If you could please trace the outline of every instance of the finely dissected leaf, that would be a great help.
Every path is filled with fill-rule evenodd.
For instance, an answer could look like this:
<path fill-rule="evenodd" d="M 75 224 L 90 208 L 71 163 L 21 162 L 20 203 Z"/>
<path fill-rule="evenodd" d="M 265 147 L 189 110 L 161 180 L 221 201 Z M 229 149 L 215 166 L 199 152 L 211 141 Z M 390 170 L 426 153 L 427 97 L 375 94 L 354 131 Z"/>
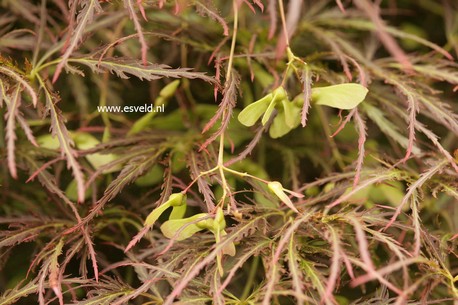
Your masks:
<path fill-rule="evenodd" d="M 19 114 L 18 115 L 16 118 L 23 130 L 28 140 L 36 147 L 38 147 L 39 146 L 34 136 L 33 135 L 32 131 L 26 120 Z"/>
<path fill-rule="evenodd" d="M 216 11 L 214 7 L 212 7 L 211 2 L 207 2 L 204 4 L 199 1 L 195 1 L 195 5 L 197 6 L 197 11 L 203 15 L 206 15 L 215 20 L 216 20 L 220 23 L 223 28 L 223 33 L 224 37 L 229 35 L 229 30 L 228 26 L 226 22 Z"/>
<path fill-rule="evenodd" d="M 354 83 L 349 83 L 347 84 L 343 84 L 335 85 L 324 87 L 317 87 L 312 89 L 312 95 L 311 97 L 313 102 L 319 105 L 324 105 L 335 108 L 340 109 L 353 109 L 364 100 L 368 92 L 368 89 L 361 85 Z"/>
<path fill-rule="evenodd" d="M 458 173 L 458 166 L 457 162 L 455 162 L 453 157 L 451 155 L 441 144 L 438 140 L 438 136 L 424 126 L 424 125 L 417 121 L 414 122 L 415 128 L 416 129 L 417 129 L 423 133 L 438 149 L 441 153 L 441 154 L 445 156 L 457 173 Z M 384 99 L 380 100 L 389 105 L 402 117 L 407 120 L 409 119 L 409 116 L 404 113 L 400 108 L 392 104 L 388 101 Z"/>
<path fill-rule="evenodd" d="M 102 12 L 102 8 L 98 0 L 88 0 L 86 1 L 82 1 L 81 4 L 82 8 L 78 16 L 76 21 L 77 25 L 74 31 L 70 33 L 71 37 L 68 46 L 63 55 L 62 58 L 57 67 L 53 77 L 53 83 L 57 80 L 61 72 L 63 67 L 66 65 L 68 60 L 82 39 L 84 33 L 87 27 L 94 19 L 95 14 Z"/>
<path fill-rule="evenodd" d="M 234 276 L 237 270 L 242 267 L 245 262 L 251 257 L 254 257 L 262 248 L 266 248 L 268 245 L 268 241 L 264 240 L 260 240 L 251 248 L 246 249 L 246 253 L 243 253 L 242 256 L 238 256 L 236 264 L 234 265 L 226 277 L 226 278 L 220 287 L 220 291 L 223 291 L 228 284 L 230 283 Z"/>
<path fill-rule="evenodd" d="M 14 150 L 9 142 L 12 141 L 13 145 L 16 137 L 14 130 L 15 125 L 14 122 L 16 119 L 24 131 L 27 138 L 34 146 L 38 146 L 35 138 L 28 124 L 21 114 L 18 108 L 19 108 L 21 99 L 20 92 L 22 85 L 17 85 L 17 91 L 14 92 L 13 96 L 10 97 L 7 93 L 6 87 L 4 83 L 0 77 L 0 107 L 3 107 L 2 101 L 4 100 L 7 105 L 8 109 L 12 107 L 16 109 L 9 110 L 6 115 L 7 124 L 6 129 L 6 136 L 8 143 L 8 159 L 12 160 L 14 157 Z M 13 173 L 17 169 L 14 165 L 14 170 L 9 172 Z M 13 165 L 9 161 L 9 166 Z"/>
<path fill-rule="evenodd" d="M 9 32 L 5 34 L 0 37 L 0 52 L 10 53 L 12 51 L 9 49 L 24 50 L 31 50 L 35 44 L 35 40 L 30 31 L 23 29 L 14 30 Z"/>
<path fill-rule="evenodd" d="M 396 41 L 389 33 L 386 29 L 386 26 L 380 15 L 379 8 L 376 4 L 374 4 L 367 0 L 355 0 L 353 4 L 366 13 L 376 27 L 378 36 L 385 47 L 391 54 L 403 67 L 407 71 L 412 71 L 412 64 L 402 48 L 398 44 Z"/>
<path fill-rule="evenodd" d="M 98 208 L 100 208 L 107 202 L 111 200 L 127 185 L 132 182 L 137 178 L 142 175 L 152 166 L 157 163 L 157 158 L 161 155 L 162 151 L 153 151 L 151 156 L 147 157 L 143 155 L 138 156 L 131 159 L 127 165 L 123 167 L 123 168 L 116 178 L 116 179 L 111 182 L 106 189 L 103 197 L 99 200 L 99 204 Z"/>
<path fill-rule="evenodd" d="M 240 112 L 238 116 L 238 120 L 244 125 L 250 127 L 248 126 L 253 126 L 256 122 L 266 111 L 269 106 L 272 99 L 272 95 L 271 93 L 257 101 L 251 104 L 246 107 Z"/>
<path fill-rule="evenodd" d="M 38 179 L 43 186 L 52 194 L 56 194 L 58 198 L 59 198 L 70 207 L 74 215 L 75 219 L 80 223 L 81 219 L 77 210 L 74 203 L 69 200 L 65 195 L 63 191 L 57 186 L 55 179 L 49 172 L 42 168 L 41 164 L 36 162 L 30 157 L 27 156 L 23 159 L 28 163 L 30 170 L 34 173 L 28 181 L 33 179 L 36 176 L 38 176 Z"/>
<path fill-rule="evenodd" d="M 6 231 L 2 233 L 2 236 L 6 236 L 0 240 L 0 248 L 12 246 L 24 242 L 31 241 L 37 237 L 40 233 L 44 233 L 48 228 L 59 227 L 63 225 L 60 223 L 52 223 L 42 224 L 38 223 L 34 224 L 35 223 L 29 223 L 27 227 L 22 228 L 12 231 Z"/>
<path fill-rule="evenodd" d="M 422 113 L 430 117 L 436 121 L 441 123 L 452 131 L 458 136 L 458 114 L 454 112 L 451 108 L 449 104 L 441 102 L 439 99 L 432 97 L 427 97 L 418 93 L 417 99 L 418 97 L 419 102 L 426 107 L 430 111 L 423 111 Z"/>
<path fill-rule="evenodd" d="M 289 240 L 288 251 L 288 262 L 289 272 L 291 276 L 294 288 L 297 295 L 304 295 L 304 276 L 300 269 L 298 262 L 300 262 L 300 257 L 295 248 L 295 242 L 293 237 Z M 300 305 L 304 302 L 299 298 L 297 298 L 297 304 Z"/>
<path fill-rule="evenodd" d="M 237 73 L 233 72 L 228 80 L 225 84 L 223 92 L 223 98 L 220 104 L 216 113 L 204 127 L 202 133 L 204 133 L 210 129 L 216 122 L 221 117 L 221 122 L 220 126 L 217 131 L 212 134 L 202 145 L 200 149 L 201 150 L 207 147 L 211 143 L 227 129 L 231 118 L 232 118 L 233 111 L 237 101 L 238 89 L 240 78 Z"/>
<path fill-rule="evenodd" d="M 262 304 L 266 305 L 270 303 L 276 281 L 277 283 L 279 263 L 283 250 L 286 248 L 289 241 L 294 239 L 294 232 L 298 230 L 301 225 L 310 218 L 311 214 L 312 213 L 308 213 L 296 220 L 290 225 L 289 221 L 285 225 L 287 228 L 281 236 L 271 260 L 268 265 L 270 270 L 269 271 L 268 279 L 266 287 L 266 290 Z M 276 181 L 269 183 L 269 188 L 273 184 L 274 188 L 278 185 Z"/>
<path fill-rule="evenodd" d="M 108 71 L 123 79 L 128 79 L 129 75 L 137 77 L 141 80 L 147 80 L 149 81 L 159 79 L 165 77 L 176 78 L 201 79 L 210 83 L 215 83 L 215 78 L 208 76 L 201 72 L 191 72 L 189 68 L 181 68 L 175 69 L 163 64 L 150 64 L 144 65 L 136 60 L 117 58 L 106 58 L 100 61 L 92 58 L 71 58 L 69 62 L 81 64 L 88 66 L 96 73 L 100 73 L 104 71 Z"/>
<path fill-rule="evenodd" d="M 418 193 L 417 195 L 415 191 L 413 192 L 412 193 L 410 207 L 411 205 L 413 224 L 414 228 L 415 244 L 413 254 L 414 257 L 418 257 L 420 253 L 421 243 L 421 235 L 422 231 L 421 226 L 421 221 L 419 213 L 419 208 L 418 206 L 419 202 Z"/>
<path fill-rule="evenodd" d="M 328 205 L 328 208 L 331 208 L 349 199 L 350 198 L 359 191 L 370 185 L 392 179 L 396 177 L 398 173 L 395 171 L 386 170 L 388 171 L 382 171 L 378 172 L 378 174 L 373 177 L 366 179 L 362 181 L 349 192 L 341 195 L 341 196 Z"/>
<path fill-rule="evenodd" d="M 242 225 L 229 235 L 226 239 L 222 241 L 212 250 L 210 254 L 196 264 L 192 264 L 192 269 L 190 270 L 176 282 L 173 290 L 164 301 L 164 305 L 171 305 L 173 301 L 183 290 L 191 280 L 195 278 L 200 271 L 206 266 L 213 261 L 224 247 L 235 240 L 237 236 L 242 236 L 254 228 L 254 227 L 258 222 L 260 218 L 255 217 Z"/>
<path fill-rule="evenodd" d="M 356 129 L 359 136 L 358 141 L 358 156 L 356 166 L 356 172 L 354 180 L 354 186 L 358 184 L 362 170 L 365 153 L 365 149 L 364 145 L 366 141 L 367 134 L 366 129 L 366 123 L 361 117 L 357 109 L 354 116 L 355 121 Z"/>
<path fill-rule="evenodd" d="M 111 305 L 124 296 L 134 291 L 134 289 L 123 283 L 117 282 L 112 280 L 108 281 L 102 281 L 96 285 L 93 285 L 93 290 L 87 292 L 87 299 L 76 302 L 71 303 L 71 305 Z"/>
<path fill-rule="evenodd" d="M 409 113 L 408 120 L 409 125 L 408 127 L 409 131 L 408 144 L 405 157 L 404 156 L 403 161 L 405 161 L 409 158 L 413 149 L 414 144 L 415 140 L 415 127 L 417 120 L 416 116 L 419 110 L 418 102 L 412 90 L 401 85 L 396 82 L 395 84 L 399 89 L 407 98 L 408 108 Z"/>
<path fill-rule="evenodd" d="M 23 78 L 20 73 L 10 68 L 6 65 L 3 65 L 2 59 L 0 56 L 0 74 L 2 74 L 6 75 L 11 78 L 18 83 L 22 85 L 26 89 L 30 96 L 31 96 L 33 105 L 36 106 L 38 102 L 38 96 L 37 94 L 30 84 L 25 80 Z"/>
<path fill-rule="evenodd" d="M 200 173 L 201 164 L 202 162 L 199 157 L 195 152 L 191 152 L 189 157 L 189 161 L 188 163 L 191 174 L 191 176 L 193 179 L 197 178 L 197 182 L 199 191 L 203 196 L 205 202 L 207 206 L 207 210 L 211 211 L 215 207 L 214 202 L 215 196 L 208 183 L 204 177 L 198 177 Z"/>
<path fill-rule="evenodd" d="M 331 304 L 335 303 L 335 300 L 333 294 L 335 288 L 337 284 L 337 279 L 339 275 L 341 267 L 341 254 L 342 250 L 340 245 L 341 243 L 335 229 L 331 226 L 328 226 L 328 230 L 330 233 L 328 238 L 330 243 L 332 246 L 332 262 L 330 268 L 330 273 L 327 281 L 326 290 L 322 296 L 322 300 L 325 300 L 327 304 Z"/>
<path fill-rule="evenodd" d="M 67 162 L 67 166 L 72 169 L 73 175 L 77 183 L 78 193 L 78 201 L 83 202 L 85 192 L 84 177 L 79 164 L 76 159 L 77 153 L 72 147 L 74 144 L 72 140 L 64 123 L 64 118 L 63 118 L 60 110 L 56 106 L 58 99 L 58 95 L 52 95 L 40 78 L 41 85 L 45 93 L 46 101 L 46 106 L 51 118 L 51 126 L 52 134 L 58 138 L 60 145 L 61 155 L 66 157 Z"/>
<path fill-rule="evenodd" d="M 394 222 L 401 212 L 403 207 L 410 199 L 415 201 L 417 199 L 411 199 L 417 195 L 417 191 L 430 179 L 444 168 L 447 164 L 447 160 L 443 160 L 440 162 L 438 162 L 432 166 L 420 175 L 419 179 L 417 180 L 408 187 L 407 192 L 399 206 L 397 208 L 389 223 L 384 227 L 386 228 L 390 227 Z M 412 204 L 416 204 L 414 201 Z"/>
<path fill-rule="evenodd" d="M 453 59 L 453 57 L 445 50 L 438 45 L 416 35 L 402 31 L 394 27 L 385 26 L 385 30 L 390 34 L 398 38 L 411 40 L 421 44 L 430 48 L 440 53 L 444 56 L 449 59 Z M 368 20 L 364 20 L 360 18 L 347 18 L 345 19 L 335 19 L 321 20 L 321 22 L 326 22 L 330 24 L 328 25 L 339 27 L 345 27 L 375 31 L 378 30 L 376 25 Z"/>
<path fill-rule="evenodd" d="M 355 231 L 356 235 L 355 237 L 357 241 L 362 261 L 364 264 L 364 268 L 367 273 L 376 278 L 390 289 L 399 295 L 403 294 L 401 290 L 386 279 L 376 270 L 369 251 L 368 242 L 364 229 L 364 227 L 357 218 L 349 216 L 350 220 L 353 224 Z"/>
<path fill-rule="evenodd" d="M 384 115 L 382 111 L 368 103 L 365 103 L 363 107 L 367 115 L 373 122 L 377 124 L 381 131 L 398 143 L 404 148 L 407 149 L 408 145 L 408 139 L 401 134 L 400 134 L 397 126 L 392 124 Z M 411 151 L 415 154 L 419 154 L 421 151 L 418 146 L 414 145 Z"/>
<path fill-rule="evenodd" d="M 60 239 L 59 243 L 58 243 L 53 251 L 52 255 L 49 260 L 49 284 L 58 298 L 60 305 L 64 304 L 61 286 L 60 270 L 58 258 L 61 255 L 64 244 L 64 240 Z"/>
<path fill-rule="evenodd" d="M 315 289 L 319 292 L 320 296 L 325 294 L 326 287 L 324 286 L 325 280 L 323 277 L 323 274 L 319 271 L 320 270 L 314 266 L 316 265 L 314 262 L 306 260 L 301 260 L 300 265 L 304 273 L 304 275 L 311 283 L 314 288 Z M 318 303 L 321 300 L 317 300 Z"/>
<path fill-rule="evenodd" d="M 7 102 L 8 110 L 6 115 L 7 121 L 6 128 L 7 150 L 8 165 L 10 172 L 11 176 L 16 179 L 17 177 L 17 172 L 15 158 L 15 142 L 16 138 L 15 129 L 15 119 L 18 114 L 18 109 L 21 103 L 20 90 L 20 86 L 17 86 L 11 98 L 6 99 L 6 95 L 4 100 L 10 100 Z"/>
<path fill-rule="evenodd" d="M 74 305 L 109 305 L 114 304 L 114 301 L 118 300 L 122 297 L 126 295 L 129 291 L 125 290 L 103 291 L 98 291 L 97 289 L 97 295 L 91 297 L 86 300 L 81 301 L 74 303 L 71 304 Z"/>
<path fill-rule="evenodd" d="M 128 10 L 130 18 L 133 20 L 135 28 L 137 32 L 141 46 L 142 61 L 145 66 L 147 63 L 147 53 L 148 47 L 146 43 L 142 29 L 139 21 L 134 9 L 134 5 L 133 0 L 124 0 L 124 7 Z M 145 17 L 144 10 L 141 10 L 143 17 Z M 143 8 L 141 5 L 140 3 L 140 7 Z"/>
<path fill-rule="evenodd" d="M 17 302 L 18 300 L 36 292 L 37 287 L 36 280 L 32 280 L 22 287 L 19 286 L 22 284 L 18 284 L 14 289 L 6 290 L 0 297 L 0 305 L 18 304 Z"/>
<path fill-rule="evenodd" d="M 260 140 L 264 131 L 271 126 L 260 126 L 256 132 L 255 136 L 242 152 L 236 157 L 226 162 L 225 163 L 226 166 L 229 166 L 235 163 L 244 159 L 252 152 L 256 145 Z"/>
<path fill-rule="evenodd" d="M 455 249 L 458 237 L 454 212 L 457 192 L 458 152 L 454 138 L 458 133 L 458 122 L 454 103 L 458 86 L 457 64 L 451 61 L 451 55 L 433 42 L 458 52 L 456 1 L 383 1 L 299 0 L 122 0 L 2 0 L 0 18 L 0 112 L 5 123 L 0 125 L 0 168 L 7 170 L 13 155 L 18 167 L 31 175 L 26 184 L 0 174 L 0 261 L 0 286 L 17 287 L 0 297 L 0 305 L 22 303 L 91 305 L 156 304 L 352 304 L 447 304 L 458 298 Z M 318 112 L 311 111 L 312 87 L 352 81 L 370 89 L 371 94 L 348 112 L 314 106 Z M 61 138 L 48 134 L 47 127 L 62 128 L 70 128 L 62 133 L 87 179 L 85 205 L 76 205 L 78 186 L 71 170 L 65 170 L 67 155 L 61 152 Z M 192 72 L 213 70 L 206 62 L 214 63 L 216 79 L 228 72 L 224 89 L 219 83 L 209 90 L 203 82 L 162 78 L 195 76 Z M 253 134 L 232 119 L 241 93 L 248 102 L 268 94 L 271 100 L 257 108 L 256 101 L 241 111 L 240 122 L 257 128 Z M 170 107 L 162 114 L 121 113 L 124 105 L 164 104 L 173 96 Z M 384 43 L 393 46 L 392 35 L 407 56 L 400 63 L 384 50 Z M 48 81 L 58 63 L 72 75 L 57 82 L 54 89 Z M 48 98 L 37 99 L 37 110 L 31 106 L 34 97 L 48 89 L 55 112 L 47 111 Z M 81 22 L 90 4 L 94 4 L 92 21 Z M 111 113 L 98 111 L 96 105 L 117 105 Z M 301 123 L 309 125 L 282 139 L 275 139 L 294 129 Z M 433 43 L 405 32 L 416 28 Z M 295 200 L 303 195 L 286 190 L 282 185 L 307 194 L 307 199 Z M 188 194 L 187 204 L 183 204 L 175 190 Z M 420 24 L 428 13 L 436 25 Z M 5 51 L 14 50 L 14 61 L 3 58 Z M 268 17 L 254 6 L 269 5 Z M 412 75 L 402 69 L 409 60 L 412 64 Z M 397 18 L 412 11 L 420 18 Z M 38 132 L 40 147 L 29 145 Z M 146 46 L 154 64 L 145 63 Z M 20 106 L 10 103 L 15 96 L 22 98 Z M 408 162 L 398 162 L 407 149 Z M 72 47 L 68 59 L 58 58 Z M 287 58 L 281 55 L 285 45 L 289 51 Z M 145 208 L 156 200 L 156 205 L 145 213 Z M 162 224 L 167 237 L 156 229 Z M 54 91 L 63 97 L 58 105 Z M 286 92 L 297 96 L 290 102 Z M 97 261 L 104 267 L 99 276 Z M 212 92 L 220 107 L 213 105 Z M 53 114 L 61 123 L 52 124 Z M 271 34 L 265 25 L 271 20 Z M 104 8 L 98 16 L 96 5 Z M 115 176 L 108 171 L 121 169 Z"/>
<path fill-rule="evenodd" d="M 301 74 L 301 80 L 303 88 L 303 103 L 301 115 L 301 123 L 304 128 L 306 126 L 308 113 L 311 104 L 312 88 L 312 74 L 309 67 L 306 66 L 303 70 Z"/>

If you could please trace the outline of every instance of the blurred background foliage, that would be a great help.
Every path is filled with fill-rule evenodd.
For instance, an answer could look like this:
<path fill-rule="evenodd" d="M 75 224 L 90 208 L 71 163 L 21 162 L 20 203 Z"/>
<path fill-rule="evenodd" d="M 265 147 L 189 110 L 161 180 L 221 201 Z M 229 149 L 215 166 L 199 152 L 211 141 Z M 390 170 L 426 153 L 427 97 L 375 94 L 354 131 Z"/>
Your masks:
<path fill-rule="evenodd" d="M 458 86 L 458 5 L 452 0 L 349 1 L 305 0 L 284 1 L 285 25 L 279 0 L 212 1 L 208 0 L 72 0 L 1 0 L 0 5 L 0 235 L 0 304 L 357 304 L 456 304 L 458 297 L 458 204 L 458 123 L 456 93 Z M 270 139 L 266 126 L 245 127 L 236 119 L 241 110 L 283 84 L 291 101 L 307 89 L 352 82 L 369 88 L 367 97 L 356 109 L 342 110 L 311 104 L 306 122 L 279 139 Z M 174 193 L 187 190 L 187 218 L 202 212 L 216 219 L 217 206 L 224 206 L 226 235 L 219 243 L 209 229 L 181 241 L 166 238 L 159 228 L 172 214 L 167 210 L 151 228 L 143 223 L 147 215 Z M 163 114 L 98 112 L 100 106 L 140 106 L 145 104 L 166 105 Z M 286 189 L 305 195 L 301 198 L 290 197 L 300 213 L 292 212 L 262 181 L 280 181 Z M 287 57 L 283 26 L 290 37 L 290 50 L 307 65 L 307 74 L 286 73 Z M 220 154 L 228 168 L 253 177 L 233 173 L 198 176 L 216 165 Z M 234 243 L 236 255 L 221 255 L 221 249 Z M 232 193 L 224 198 L 226 185 Z"/>

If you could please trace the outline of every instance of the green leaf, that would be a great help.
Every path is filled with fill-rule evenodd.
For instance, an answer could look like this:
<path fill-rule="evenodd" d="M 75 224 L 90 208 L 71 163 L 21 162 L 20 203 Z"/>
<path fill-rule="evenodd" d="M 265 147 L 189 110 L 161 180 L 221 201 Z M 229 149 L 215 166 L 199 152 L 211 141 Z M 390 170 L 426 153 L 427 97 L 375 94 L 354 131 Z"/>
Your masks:
<path fill-rule="evenodd" d="M 55 136 L 51 134 L 47 134 L 37 137 L 37 143 L 38 143 L 40 147 L 52 150 L 58 150 L 60 147 L 59 139 Z"/>
<path fill-rule="evenodd" d="M 135 184 L 142 187 L 155 185 L 163 181 L 164 170 L 163 170 L 161 166 L 156 164 L 144 175 L 135 180 Z"/>
<path fill-rule="evenodd" d="M 397 207 L 400 205 L 403 199 L 405 192 L 403 184 L 399 181 L 389 181 L 391 182 L 376 185 L 372 188 L 369 194 L 369 198 L 376 203 L 387 202 L 392 206 Z M 405 209 L 406 210 L 410 209 L 406 204 Z"/>
<path fill-rule="evenodd" d="M 314 88 L 312 90 L 312 101 L 319 105 L 323 105 L 339 109 L 353 109 L 364 100 L 368 92 L 367 88 L 361 85 L 354 83 L 348 83 L 346 84 L 342 84 L 324 87 Z"/>
<path fill-rule="evenodd" d="M 255 80 L 259 83 L 262 88 L 266 88 L 273 84 L 275 80 L 271 73 L 267 72 L 262 66 L 255 61 L 252 61 L 252 65 L 253 73 L 255 77 Z"/>
<path fill-rule="evenodd" d="M 90 134 L 85 132 L 78 132 L 74 133 L 70 133 L 75 143 L 78 147 L 80 149 L 85 150 L 93 148 L 100 143 L 100 141 Z"/>
<path fill-rule="evenodd" d="M 65 193 L 69 200 L 76 201 L 78 200 L 77 188 L 77 184 L 75 179 L 72 179 L 72 180 L 68 185 L 65 191 Z M 92 187 L 88 188 L 87 188 L 85 192 L 84 199 L 86 200 L 90 198 L 92 194 Z"/>
<path fill-rule="evenodd" d="M 239 113 L 238 118 L 239 122 L 244 125 L 248 127 L 253 126 L 256 122 L 261 116 L 268 108 L 270 104 L 269 104 L 272 100 L 272 94 L 269 94 L 257 101 L 249 105 Z"/>
<path fill-rule="evenodd" d="M 164 236 L 170 239 L 173 238 L 178 241 L 184 240 L 190 237 L 196 233 L 204 229 L 204 228 L 199 226 L 195 223 L 198 219 L 203 218 L 209 215 L 206 213 L 199 213 L 188 218 L 180 219 L 175 219 L 166 221 L 160 228 Z"/>
<path fill-rule="evenodd" d="M 83 150 L 87 150 L 91 149 L 100 144 L 99 140 L 90 134 L 85 132 L 77 132 L 75 133 L 70 133 L 75 144 L 78 149 Z M 93 153 L 86 155 L 86 158 L 93 167 L 97 169 L 105 165 L 118 159 L 118 155 L 112 154 Z M 102 172 L 105 174 L 117 171 L 121 169 L 121 165 L 118 165 Z"/>

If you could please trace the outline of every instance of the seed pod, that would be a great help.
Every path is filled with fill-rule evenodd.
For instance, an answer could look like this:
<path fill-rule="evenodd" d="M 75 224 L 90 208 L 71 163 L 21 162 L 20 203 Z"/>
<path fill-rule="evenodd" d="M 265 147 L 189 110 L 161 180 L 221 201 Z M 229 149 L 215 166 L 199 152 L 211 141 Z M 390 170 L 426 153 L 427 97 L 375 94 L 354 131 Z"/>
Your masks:
<path fill-rule="evenodd" d="M 296 212 L 299 213 L 299 212 L 292 202 L 289 198 L 284 191 L 284 189 L 281 183 L 277 181 L 273 181 L 268 183 L 268 188 L 284 203 L 291 209 Z"/>
<path fill-rule="evenodd" d="M 256 122 L 265 112 L 269 106 L 271 102 L 273 97 L 272 93 L 271 93 L 249 105 L 239 113 L 238 118 L 239 122 L 244 125 L 248 127 L 253 126 Z"/>
<path fill-rule="evenodd" d="M 181 193 L 175 193 L 170 195 L 169 199 L 161 205 L 152 211 L 147 217 L 144 223 L 145 226 L 153 226 L 156 221 L 165 210 L 170 207 L 173 206 L 173 207 L 180 206 L 186 203 L 186 195 L 180 192 Z"/>
<path fill-rule="evenodd" d="M 221 208 L 218 208 L 215 216 L 214 229 L 218 231 L 224 230 L 223 229 L 226 227 L 226 223 L 223 211 Z"/>
<path fill-rule="evenodd" d="M 272 92 L 273 96 L 272 100 L 269 105 L 263 116 L 262 121 L 263 126 L 267 123 L 271 116 L 276 106 L 281 106 L 283 100 L 288 100 L 287 93 L 283 86 L 281 86 L 277 88 Z"/>
<path fill-rule="evenodd" d="M 194 222 L 209 215 L 206 213 L 200 213 L 190 217 L 182 219 L 175 219 L 169 220 L 163 223 L 160 228 L 164 236 L 170 239 L 173 238 L 178 241 L 184 240 L 190 237 L 196 233 L 204 229 Z"/>
<path fill-rule="evenodd" d="M 170 206 L 180 206 L 186 203 L 187 196 L 184 194 L 180 192 L 181 193 L 177 193 L 171 194 L 168 200 L 169 203 L 170 201 Z"/>
<path fill-rule="evenodd" d="M 317 87 L 312 89 L 312 101 L 319 105 L 323 105 L 339 109 L 352 109 L 359 105 L 365 98 L 368 92 L 367 88 L 359 84 L 353 83 L 345 83 L 347 84 L 342 84 L 323 87 Z"/>
<path fill-rule="evenodd" d="M 211 218 L 207 218 L 209 219 L 202 220 L 195 224 L 200 228 L 203 229 L 206 229 L 212 231 L 214 226 L 214 219 Z"/>
<path fill-rule="evenodd" d="M 159 96 L 163 98 L 164 99 L 168 99 L 172 97 L 175 93 L 177 89 L 180 84 L 180 80 L 175 80 L 165 86 L 159 93 Z"/>
<path fill-rule="evenodd" d="M 276 102 L 280 102 L 285 99 L 288 99 L 287 93 L 283 86 L 280 86 L 277 88 L 272 92 L 273 96 L 273 101 Z"/>

